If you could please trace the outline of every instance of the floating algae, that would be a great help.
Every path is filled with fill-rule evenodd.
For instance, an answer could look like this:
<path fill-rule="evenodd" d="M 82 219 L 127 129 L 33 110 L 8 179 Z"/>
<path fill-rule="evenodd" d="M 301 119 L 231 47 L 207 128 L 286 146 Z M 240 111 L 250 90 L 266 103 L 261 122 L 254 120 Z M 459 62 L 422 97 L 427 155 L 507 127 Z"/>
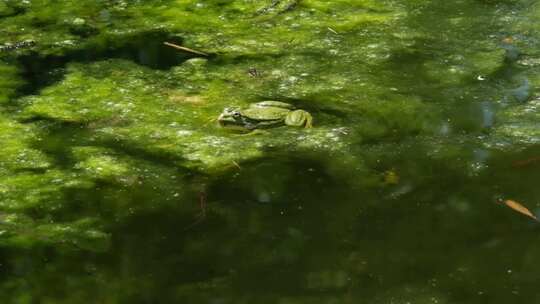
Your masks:
<path fill-rule="evenodd" d="M 536 17 L 540 6 L 529 1 L 270 1 L 74 1 L 0 1 L 0 46 L 14 46 L 26 40 L 36 44 L 5 48 L 0 54 L 0 295 L 5 303 L 169 302 L 274 303 L 419 302 L 515 303 L 536 300 L 537 255 L 535 226 L 493 204 L 496 197 L 512 197 L 536 211 L 538 168 L 534 161 L 538 156 L 538 44 Z M 216 120 L 225 107 L 242 107 L 264 100 L 282 100 L 312 113 L 314 129 L 273 128 L 254 136 L 239 136 L 218 128 Z M 162 45 L 166 41 L 212 55 L 201 59 Z M 399 172 L 399 179 L 386 178 L 389 172 Z"/>

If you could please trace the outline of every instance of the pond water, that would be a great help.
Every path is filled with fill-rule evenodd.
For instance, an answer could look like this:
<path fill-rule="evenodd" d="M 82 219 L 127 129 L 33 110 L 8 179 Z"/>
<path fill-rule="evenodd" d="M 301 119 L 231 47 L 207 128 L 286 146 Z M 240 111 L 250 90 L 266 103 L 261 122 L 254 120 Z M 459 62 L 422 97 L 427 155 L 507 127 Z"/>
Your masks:
<path fill-rule="evenodd" d="M 540 2 L 531 0 L 436 1 L 432 0 L 358 0 L 112 1 L 76 2 L 0 1 L 0 297 L 3 303 L 371 303 L 377 304 L 472 303 L 540 303 L 540 223 L 503 202 L 513 201 L 540 217 L 540 77 Z M 226 107 L 244 108 L 262 100 L 280 100 L 310 112 L 314 119 L 313 128 L 279 127 L 248 135 L 220 128 L 215 120 Z M 204 56 L 171 48 L 162 43 L 170 42 L 210 54 Z"/>

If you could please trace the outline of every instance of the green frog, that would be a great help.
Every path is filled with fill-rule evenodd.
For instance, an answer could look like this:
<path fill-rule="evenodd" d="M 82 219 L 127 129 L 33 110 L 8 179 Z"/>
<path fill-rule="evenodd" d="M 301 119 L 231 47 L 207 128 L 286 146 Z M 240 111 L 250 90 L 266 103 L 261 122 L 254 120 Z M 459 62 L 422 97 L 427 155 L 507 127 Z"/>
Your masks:
<path fill-rule="evenodd" d="M 287 103 L 276 101 L 264 101 L 252 104 L 246 109 L 241 110 L 229 108 L 225 108 L 218 118 L 219 124 L 223 127 L 250 131 L 256 129 L 270 128 L 284 125 L 300 127 L 311 128 L 313 119 L 310 113 L 304 110 L 297 109 L 292 105 Z"/>

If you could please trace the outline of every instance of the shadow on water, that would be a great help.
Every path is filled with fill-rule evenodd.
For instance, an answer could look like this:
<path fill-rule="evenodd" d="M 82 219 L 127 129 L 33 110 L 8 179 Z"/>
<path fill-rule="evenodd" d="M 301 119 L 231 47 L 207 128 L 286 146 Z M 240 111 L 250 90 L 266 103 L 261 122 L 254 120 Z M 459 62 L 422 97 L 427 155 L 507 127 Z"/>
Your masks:
<path fill-rule="evenodd" d="M 190 303 L 238 303 L 238 298 L 249 302 L 272 303 L 284 298 L 294 299 L 295 303 L 311 303 L 310 299 L 351 303 L 360 297 L 370 303 L 386 303 L 398 294 L 404 302 L 424 297 L 435 298 L 444 303 L 525 303 L 537 294 L 538 248 L 529 240 L 538 239 L 539 225 L 513 211 L 495 203 L 498 197 L 515 199 L 531 207 L 539 192 L 530 190 L 539 179 L 540 151 L 538 146 L 518 153 L 487 153 L 483 159 L 486 169 L 471 177 L 455 163 L 425 159 L 419 147 L 411 147 L 398 154 L 374 152 L 381 170 L 392 166 L 401 179 L 395 184 L 350 189 L 347 182 L 349 175 L 330 173 L 325 167 L 324 160 L 291 155 L 279 155 L 245 163 L 211 179 L 192 177 L 190 183 L 201 183 L 204 195 L 194 188 L 173 201 L 154 195 L 150 188 L 128 190 L 116 200 L 130 200 L 129 206 L 137 206 L 136 202 L 154 201 L 152 208 L 106 224 L 114 237 L 109 252 L 89 254 L 50 248 L 47 255 L 26 255 L 16 251 L 2 254 L 1 259 L 11 266 L 3 271 L 13 276 L 28 277 L 28 285 L 35 298 L 62 298 L 69 289 L 41 288 L 36 286 L 71 286 L 78 290 L 79 297 L 98 302 L 113 297 L 120 303 L 149 303 L 186 301 Z M 109 202 L 94 201 L 105 211 Z M 96 198 L 108 196 L 103 192 L 95 194 Z M 408 191 L 399 191 L 399 187 L 408 186 Z M 46 262 L 34 258 L 48 256 Z M 524 254 L 526 259 L 513 259 Z"/>
<path fill-rule="evenodd" d="M 83 48 L 70 51 L 63 55 L 56 55 L 42 56 L 38 53 L 33 53 L 18 58 L 19 63 L 23 68 L 23 75 L 27 82 L 25 86 L 19 90 L 22 95 L 35 94 L 44 87 L 54 84 L 63 78 L 65 65 L 70 62 L 88 62 L 113 58 L 120 58 L 130 60 L 142 65 L 155 69 L 165 70 L 180 64 L 186 60 L 195 57 L 191 54 L 183 53 L 164 45 L 163 42 L 167 41 L 180 44 L 179 37 L 164 31 L 149 31 L 135 34 L 131 36 L 114 37 L 109 37 L 103 38 L 99 36 L 89 38 Z"/>
<path fill-rule="evenodd" d="M 104 137 L 99 140 L 92 139 L 93 132 L 88 122 L 75 122 L 63 121 L 48 117 L 40 116 L 33 116 L 28 119 L 22 120 L 23 123 L 32 123 L 37 125 L 44 130 L 47 140 L 33 142 L 34 148 L 38 149 L 48 155 L 54 162 L 56 166 L 66 169 L 70 169 L 74 164 L 74 160 L 70 158 L 71 149 L 76 146 L 85 146 L 102 147 L 110 149 L 117 152 L 122 155 L 126 155 L 134 158 L 152 162 L 158 164 L 168 166 L 172 163 L 181 163 L 185 159 L 180 155 L 174 154 L 152 153 L 136 145 L 121 140 Z M 67 140 L 72 144 L 65 144 Z"/>
<path fill-rule="evenodd" d="M 14 1 L 3 1 L 5 2 L 4 7 L 0 7 L 0 18 L 4 18 L 11 17 L 23 14 L 27 11 L 27 8 L 22 3 Z"/>
<path fill-rule="evenodd" d="M 338 197 L 342 198 L 345 189 L 316 162 L 303 159 L 281 158 L 270 158 L 243 164 L 241 170 L 235 169 L 215 178 L 207 185 L 205 206 L 200 206 L 198 194 L 181 203 L 193 204 L 195 211 L 188 219 L 180 210 L 184 208 L 162 210 L 158 212 L 134 217 L 115 228 L 116 239 L 114 252 L 118 254 L 112 265 L 123 265 L 129 277 L 142 278 L 148 276 L 156 278 L 142 293 L 151 298 L 160 293 L 160 300 L 190 299 L 197 300 L 195 291 L 201 283 L 201 288 L 218 289 L 235 295 L 245 289 L 262 293 L 277 291 L 294 291 L 307 265 L 305 246 L 314 242 L 323 242 L 328 245 L 338 242 L 327 228 L 337 229 L 320 224 L 334 217 L 340 206 L 327 204 Z M 198 220 L 196 216 L 199 212 L 198 208 L 205 208 L 205 217 Z M 179 288 L 181 292 L 177 296 L 172 292 Z M 213 288 L 212 281 L 218 281 Z"/>

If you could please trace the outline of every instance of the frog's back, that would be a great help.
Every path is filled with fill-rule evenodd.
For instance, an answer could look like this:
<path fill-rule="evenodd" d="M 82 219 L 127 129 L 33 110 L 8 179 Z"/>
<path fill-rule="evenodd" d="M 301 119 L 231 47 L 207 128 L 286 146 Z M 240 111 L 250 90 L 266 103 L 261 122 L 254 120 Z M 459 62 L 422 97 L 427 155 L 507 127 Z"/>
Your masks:
<path fill-rule="evenodd" d="M 269 101 L 264 101 L 256 103 L 250 105 L 250 107 L 256 107 L 254 108 L 261 107 L 273 107 L 291 110 L 293 110 L 296 108 L 292 105 L 284 102 L 277 101 L 267 100 Z"/>
<path fill-rule="evenodd" d="M 265 108 L 262 112 L 260 107 L 251 107 L 243 111 L 243 114 L 248 118 L 262 121 L 267 120 L 283 120 L 290 111 L 291 110 L 287 109 L 276 107 L 271 107 Z"/>

